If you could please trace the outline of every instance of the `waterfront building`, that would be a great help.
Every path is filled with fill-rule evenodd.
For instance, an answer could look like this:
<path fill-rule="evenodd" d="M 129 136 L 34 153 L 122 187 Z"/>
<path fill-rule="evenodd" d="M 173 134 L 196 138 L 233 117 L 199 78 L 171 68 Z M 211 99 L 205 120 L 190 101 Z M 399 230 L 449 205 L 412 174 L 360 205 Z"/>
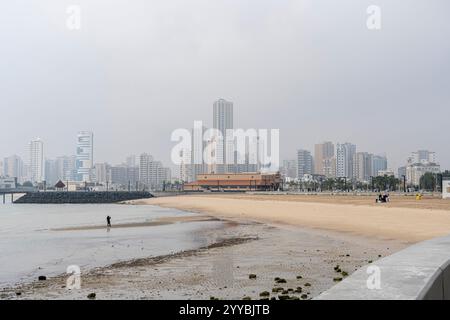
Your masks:
<path fill-rule="evenodd" d="M 282 181 L 280 173 L 254 173 L 237 173 L 215 174 L 204 174 L 198 175 L 196 181 L 184 184 L 184 190 L 189 191 L 209 190 L 226 191 L 267 190 L 279 190 Z"/>

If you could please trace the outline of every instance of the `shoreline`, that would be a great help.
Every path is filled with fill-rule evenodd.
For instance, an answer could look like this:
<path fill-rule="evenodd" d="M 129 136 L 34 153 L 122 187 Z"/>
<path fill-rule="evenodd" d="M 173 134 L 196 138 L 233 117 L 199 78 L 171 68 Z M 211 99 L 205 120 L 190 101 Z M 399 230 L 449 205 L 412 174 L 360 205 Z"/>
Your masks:
<path fill-rule="evenodd" d="M 343 278 L 344 274 L 335 272 L 336 265 L 347 275 L 383 256 L 389 255 L 407 246 L 407 241 L 372 238 L 345 232 L 312 228 L 273 222 L 264 222 L 239 216 L 231 217 L 220 216 L 216 213 L 204 214 L 196 212 L 192 217 L 182 217 L 187 222 L 191 220 L 210 221 L 210 219 L 222 219 L 229 227 L 218 230 L 212 229 L 206 230 L 208 243 L 200 248 L 163 255 L 119 261 L 105 266 L 82 271 L 82 286 L 80 290 L 69 290 L 64 286 L 68 275 L 63 274 L 40 281 L 25 283 L 0 290 L 0 299 L 86 299 L 90 293 L 96 293 L 97 299 L 253 299 L 270 298 L 259 296 L 263 292 L 268 291 L 271 299 L 311 299 L 334 285 L 336 278 Z M 157 220 L 168 222 L 181 217 L 162 217 Z M 275 283 L 274 278 L 285 279 L 286 283 Z M 85 233 L 92 231 L 79 226 Z M 251 274 L 255 275 L 256 279 L 250 279 Z"/>
<path fill-rule="evenodd" d="M 287 225 L 299 227 L 348 233 L 364 237 L 392 240 L 410 243 L 414 243 L 440 236 L 450 234 L 450 212 L 440 207 L 450 207 L 450 201 L 429 200 L 422 202 L 416 202 L 406 199 L 396 198 L 386 205 L 382 204 L 372 205 L 372 198 L 360 198 L 355 199 L 347 198 L 342 200 L 331 198 L 312 198 L 292 197 L 288 200 L 282 196 L 252 195 L 239 194 L 241 195 L 191 195 L 135 200 L 127 203 L 135 205 L 152 205 L 208 215 L 222 219 L 238 219 L 278 225 Z"/>
<path fill-rule="evenodd" d="M 120 261 L 106 266 L 81 271 L 81 290 L 67 290 L 66 285 L 67 275 L 63 274 L 49 278 L 45 281 L 36 281 L 0 290 L 0 299 L 87 299 L 89 294 L 96 293 L 96 299 L 217 299 L 261 299 L 260 294 L 267 291 L 272 299 L 312 299 L 337 283 L 334 279 L 346 277 L 333 269 L 338 266 L 349 275 L 358 269 L 381 257 L 386 256 L 403 248 L 407 245 L 393 241 L 369 239 L 362 241 L 360 237 L 315 230 L 304 230 L 299 228 L 277 227 L 256 223 L 246 223 L 230 230 L 224 235 L 217 236 L 216 230 L 211 232 L 212 243 L 197 249 L 176 252 L 172 254 Z M 276 283 L 275 278 L 285 279 L 283 283 Z M 256 275 L 256 279 L 249 279 L 252 274 Z"/>

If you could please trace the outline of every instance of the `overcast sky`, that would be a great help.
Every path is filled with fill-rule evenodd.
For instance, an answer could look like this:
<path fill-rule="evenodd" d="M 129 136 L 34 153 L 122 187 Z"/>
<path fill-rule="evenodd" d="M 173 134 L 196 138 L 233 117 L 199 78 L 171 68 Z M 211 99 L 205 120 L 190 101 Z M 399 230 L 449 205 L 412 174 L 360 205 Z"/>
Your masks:
<path fill-rule="evenodd" d="M 93 130 L 95 135 L 95 162 L 121 163 L 128 154 L 147 152 L 168 163 L 171 149 L 170 134 L 175 128 L 192 128 L 194 120 L 203 120 L 208 127 L 212 125 L 212 103 L 220 97 L 234 102 L 235 128 L 280 128 L 282 159 L 293 157 L 297 148 L 313 149 L 313 144 L 325 140 L 356 143 L 359 151 L 388 154 L 391 169 L 403 164 L 410 152 L 423 147 L 435 151 L 442 166 L 450 169 L 449 127 L 450 106 L 450 2 L 446 0 L 328 0 L 70 0 L 15 0 L 2 2 L 0 13 L 0 96 L 1 115 L 0 158 L 16 153 L 24 156 L 28 140 L 40 136 L 45 142 L 46 158 L 75 153 L 76 131 Z M 70 30 L 67 26 L 67 7 L 73 3 L 81 7 L 81 30 Z M 368 5 L 381 7 L 381 30 L 369 30 L 366 25 Z"/>

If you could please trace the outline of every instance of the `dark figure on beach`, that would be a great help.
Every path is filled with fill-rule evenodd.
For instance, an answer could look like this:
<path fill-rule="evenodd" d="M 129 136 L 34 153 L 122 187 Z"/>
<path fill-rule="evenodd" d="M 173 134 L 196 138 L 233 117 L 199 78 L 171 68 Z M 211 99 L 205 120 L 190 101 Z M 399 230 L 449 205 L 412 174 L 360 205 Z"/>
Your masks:
<path fill-rule="evenodd" d="M 378 199 L 376 199 L 376 202 L 379 203 L 385 203 L 389 201 L 389 196 L 387 194 L 381 195 L 383 194 L 379 194 Z"/>
<path fill-rule="evenodd" d="M 107 227 L 111 227 L 111 217 L 109 215 L 106 217 L 107 223 Z"/>

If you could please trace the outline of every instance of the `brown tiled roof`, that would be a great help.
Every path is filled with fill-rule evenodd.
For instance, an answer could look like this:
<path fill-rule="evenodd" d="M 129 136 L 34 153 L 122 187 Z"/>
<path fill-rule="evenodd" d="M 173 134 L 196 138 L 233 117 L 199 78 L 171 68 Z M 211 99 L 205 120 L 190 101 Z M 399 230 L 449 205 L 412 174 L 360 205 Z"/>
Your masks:
<path fill-rule="evenodd" d="M 67 186 L 60 180 L 55 184 L 55 188 L 60 188 L 58 189 L 64 188 Z"/>

